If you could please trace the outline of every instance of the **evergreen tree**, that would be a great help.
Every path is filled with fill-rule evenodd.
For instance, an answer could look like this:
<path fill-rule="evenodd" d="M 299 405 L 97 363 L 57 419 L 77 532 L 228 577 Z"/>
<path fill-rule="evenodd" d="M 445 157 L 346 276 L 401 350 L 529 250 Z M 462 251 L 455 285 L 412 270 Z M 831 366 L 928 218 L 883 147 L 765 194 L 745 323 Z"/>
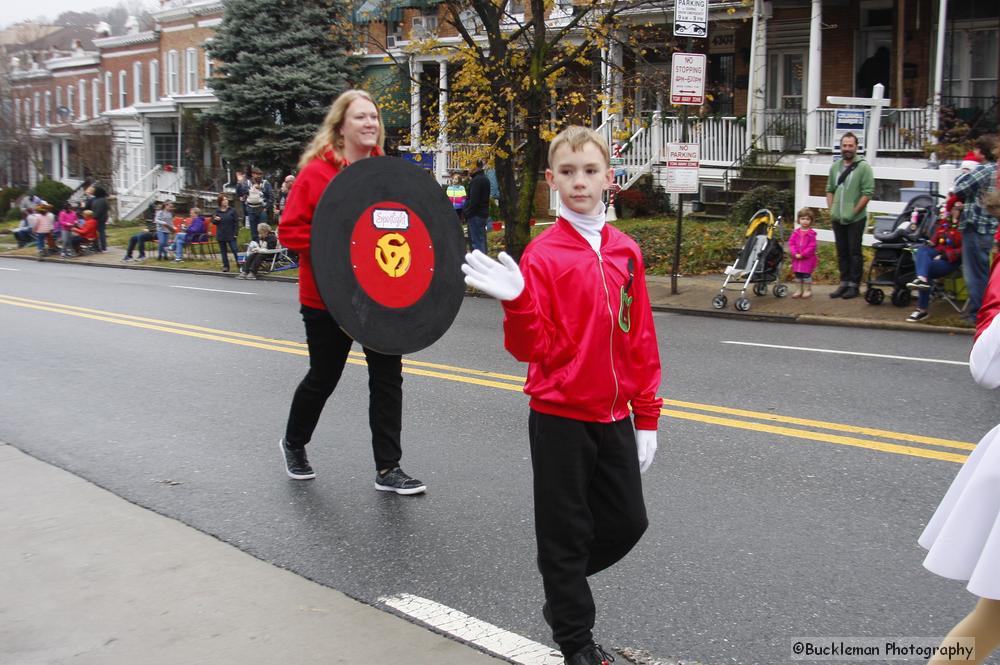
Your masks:
<path fill-rule="evenodd" d="M 210 55 L 218 64 L 210 84 L 219 102 L 207 115 L 220 130 L 223 154 L 237 163 L 258 165 L 264 169 L 286 171 L 295 165 L 302 150 L 318 128 L 333 99 L 357 80 L 360 68 L 351 56 L 352 40 L 349 8 L 343 0 L 226 0 L 224 18 L 208 47 Z"/>

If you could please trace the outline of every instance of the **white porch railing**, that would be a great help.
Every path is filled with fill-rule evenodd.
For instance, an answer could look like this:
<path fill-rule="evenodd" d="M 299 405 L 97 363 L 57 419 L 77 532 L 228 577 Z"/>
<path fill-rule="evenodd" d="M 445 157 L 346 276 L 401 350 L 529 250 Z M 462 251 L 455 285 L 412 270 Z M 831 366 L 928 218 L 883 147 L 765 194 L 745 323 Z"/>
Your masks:
<path fill-rule="evenodd" d="M 132 219 L 145 210 L 153 200 L 172 200 L 184 187 L 184 168 L 179 168 L 173 171 L 164 171 L 160 164 L 156 166 L 127 188 L 117 194 L 119 219 Z"/>
<path fill-rule="evenodd" d="M 925 108 L 891 108 L 883 110 L 879 133 L 879 152 L 916 153 L 923 153 L 925 144 L 932 140 L 930 130 L 933 125 L 933 107 Z M 829 108 L 817 108 L 818 126 L 817 149 L 832 149 L 834 141 L 834 131 L 835 109 Z"/>
<path fill-rule="evenodd" d="M 488 148 L 488 144 L 472 143 L 450 143 L 445 147 L 446 161 L 446 168 L 447 172 L 469 169 L 474 165 L 475 155 L 482 155 L 484 150 Z"/>

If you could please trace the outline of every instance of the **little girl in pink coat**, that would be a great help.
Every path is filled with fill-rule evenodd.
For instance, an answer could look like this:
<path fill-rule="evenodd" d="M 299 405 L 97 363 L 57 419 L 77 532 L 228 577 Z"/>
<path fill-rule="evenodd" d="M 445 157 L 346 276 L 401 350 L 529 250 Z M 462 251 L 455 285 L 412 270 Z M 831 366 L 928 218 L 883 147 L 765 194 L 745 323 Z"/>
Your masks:
<path fill-rule="evenodd" d="M 816 267 L 818 260 L 816 254 L 816 232 L 812 227 L 815 219 L 813 210 L 809 208 L 804 208 L 797 212 L 798 227 L 794 230 L 789 239 L 789 251 L 792 258 L 792 269 L 794 276 L 800 287 L 800 292 L 791 294 L 791 298 L 807 298 L 811 297 L 812 274 Z"/>

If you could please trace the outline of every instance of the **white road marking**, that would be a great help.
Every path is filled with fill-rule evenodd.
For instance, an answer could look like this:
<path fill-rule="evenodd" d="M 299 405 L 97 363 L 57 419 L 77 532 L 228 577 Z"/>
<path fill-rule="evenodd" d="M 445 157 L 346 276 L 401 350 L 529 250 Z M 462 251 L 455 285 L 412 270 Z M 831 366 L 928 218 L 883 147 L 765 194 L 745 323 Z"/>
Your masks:
<path fill-rule="evenodd" d="M 837 350 L 803 347 L 757 343 L 737 341 L 724 340 L 720 343 L 727 344 L 770 348 L 833 354 L 849 355 L 887 359 L 906 360 L 910 361 L 968 366 L 969 362 L 949 360 L 918 357 L 913 357 L 883 354 L 859 352 Z"/>
<path fill-rule="evenodd" d="M 0 267 L 0 270 L 11 271 L 20 271 L 20 269 L 8 268 L 4 267 Z"/>
<path fill-rule="evenodd" d="M 523 665 L 562 665 L 563 659 L 557 650 L 503 629 L 431 600 L 405 593 L 379 598 L 380 602 L 429 626 L 466 642 L 474 644 L 489 652 Z"/>
<path fill-rule="evenodd" d="M 255 293 L 238 291 L 215 289 L 195 287 L 183 286 L 175 285 L 171 285 L 171 288 L 174 288 L 214 292 L 229 293 L 233 294 L 250 295 L 258 295 Z"/>

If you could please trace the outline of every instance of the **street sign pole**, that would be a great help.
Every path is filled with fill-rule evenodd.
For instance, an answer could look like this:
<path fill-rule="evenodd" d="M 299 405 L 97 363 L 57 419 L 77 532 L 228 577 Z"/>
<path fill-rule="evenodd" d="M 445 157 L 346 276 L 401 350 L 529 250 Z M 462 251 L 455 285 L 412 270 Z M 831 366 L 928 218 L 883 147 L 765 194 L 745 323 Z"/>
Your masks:
<path fill-rule="evenodd" d="M 671 272 L 671 294 L 674 295 L 678 294 L 678 280 L 681 250 L 683 214 L 683 210 L 685 199 L 685 194 L 681 193 L 678 196 L 678 206 L 674 248 Z M 681 108 L 681 143 L 687 143 L 689 139 L 688 124 L 688 106 L 684 104 Z M 691 52 L 693 47 L 693 39 L 690 37 L 686 37 L 685 52 Z"/>

